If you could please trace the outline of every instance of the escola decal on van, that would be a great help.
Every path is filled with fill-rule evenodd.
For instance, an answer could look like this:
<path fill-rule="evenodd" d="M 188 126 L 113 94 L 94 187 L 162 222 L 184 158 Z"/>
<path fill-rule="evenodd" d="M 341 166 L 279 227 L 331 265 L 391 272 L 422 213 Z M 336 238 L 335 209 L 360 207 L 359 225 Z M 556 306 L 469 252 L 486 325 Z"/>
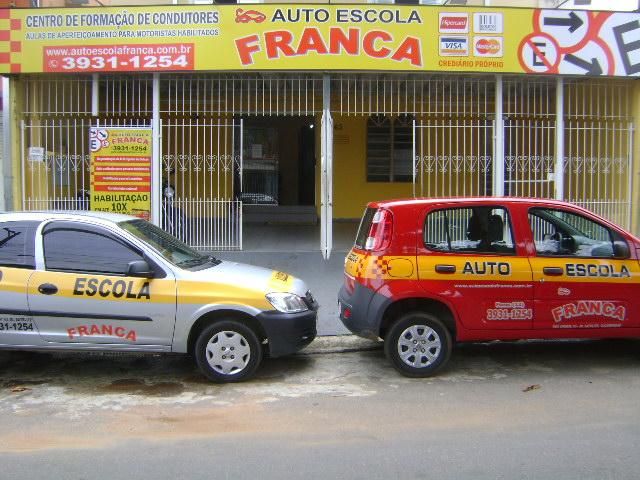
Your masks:
<path fill-rule="evenodd" d="M 621 265 L 620 270 L 617 272 L 615 266 L 610 264 L 566 264 L 566 270 L 567 276 L 588 277 L 610 277 L 614 278 L 627 277 L 631 277 L 630 271 L 625 265 Z"/>

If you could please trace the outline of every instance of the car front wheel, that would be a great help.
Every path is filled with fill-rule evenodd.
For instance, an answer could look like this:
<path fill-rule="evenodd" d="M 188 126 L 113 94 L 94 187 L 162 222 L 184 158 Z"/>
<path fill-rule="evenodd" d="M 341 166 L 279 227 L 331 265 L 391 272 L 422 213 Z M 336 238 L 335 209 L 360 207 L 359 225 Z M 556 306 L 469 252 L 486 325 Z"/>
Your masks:
<path fill-rule="evenodd" d="M 201 371 L 211 380 L 215 382 L 236 382 L 244 380 L 254 374 L 262 359 L 262 347 L 256 333 L 249 327 L 234 320 L 225 320 L 208 326 L 199 335 L 195 345 L 195 353 L 196 361 Z"/>
<path fill-rule="evenodd" d="M 385 353 L 395 368 L 404 375 L 410 377 L 427 377 L 433 375 L 445 365 L 450 357 L 452 345 L 451 335 L 443 323 L 431 314 L 419 312 L 414 312 L 402 316 L 391 328 L 385 338 Z"/>

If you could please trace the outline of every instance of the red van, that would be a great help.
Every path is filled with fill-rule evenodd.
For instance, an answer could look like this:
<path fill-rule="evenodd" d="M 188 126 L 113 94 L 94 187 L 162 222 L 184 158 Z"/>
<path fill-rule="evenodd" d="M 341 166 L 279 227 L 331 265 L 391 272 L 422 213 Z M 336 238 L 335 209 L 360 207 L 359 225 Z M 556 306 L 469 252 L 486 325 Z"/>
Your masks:
<path fill-rule="evenodd" d="M 354 245 L 345 261 L 345 280 L 339 294 L 340 318 L 348 329 L 360 336 L 384 340 L 386 354 L 396 369 L 410 377 L 429 377 L 447 363 L 454 342 L 529 339 L 640 337 L 640 240 L 614 224 L 580 207 L 559 201 L 502 197 L 496 198 L 421 199 L 387 201 L 370 203 L 365 210 Z"/>

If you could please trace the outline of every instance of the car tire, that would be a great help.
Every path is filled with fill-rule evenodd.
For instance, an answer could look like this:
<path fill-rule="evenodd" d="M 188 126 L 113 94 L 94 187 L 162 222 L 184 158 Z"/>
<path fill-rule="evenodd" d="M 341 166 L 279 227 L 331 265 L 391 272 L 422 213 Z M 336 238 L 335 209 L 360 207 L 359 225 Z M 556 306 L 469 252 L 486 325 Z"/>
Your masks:
<path fill-rule="evenodd" d="M 238 382 L 250 378 L 256 371 L 262 359 L 263 349 L 256 333 L 249 327 L 244 324 L 234 320 L 225 320 L 208 325 L 199 335 L 195 344 L 195 349 L 194 353 L 197 365 L 205 376 L 211 380 L 218 383 Z"/>
<path fill-rule="evenodd" d="M 452 348 L 452 341 L 450 332 L 439 319 L 430 314 L 421 312 L 413 312 L 402 316 L 392 326 L 386 335 L 384 343 L 385 353 L 396 370 L 408 377 L 420 378 L 431 376 L 441 369 L 449 360 Z"/>

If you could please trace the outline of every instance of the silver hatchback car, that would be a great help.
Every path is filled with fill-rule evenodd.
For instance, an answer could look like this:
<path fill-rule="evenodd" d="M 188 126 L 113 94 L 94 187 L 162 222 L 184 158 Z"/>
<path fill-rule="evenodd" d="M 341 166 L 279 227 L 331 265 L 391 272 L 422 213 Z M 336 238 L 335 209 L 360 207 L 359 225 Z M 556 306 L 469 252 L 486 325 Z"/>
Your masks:
<path fill-rule="evenodd" d="M 246 379 L 256 371 L 264 355 L 276 357 L 294 353 L 309 344 L 316 336 L 317 303 L 303 281 L 285 273 L 249 265 L 224 261 L 199 253 L 157 227 L 141 219 L 116 214 L 67 212 L 63 213 L 0 213 L 0 349 L 106 350 L 111 351 L 192 353 L 204 375 L 215 382 L 231 382 Z"/>

